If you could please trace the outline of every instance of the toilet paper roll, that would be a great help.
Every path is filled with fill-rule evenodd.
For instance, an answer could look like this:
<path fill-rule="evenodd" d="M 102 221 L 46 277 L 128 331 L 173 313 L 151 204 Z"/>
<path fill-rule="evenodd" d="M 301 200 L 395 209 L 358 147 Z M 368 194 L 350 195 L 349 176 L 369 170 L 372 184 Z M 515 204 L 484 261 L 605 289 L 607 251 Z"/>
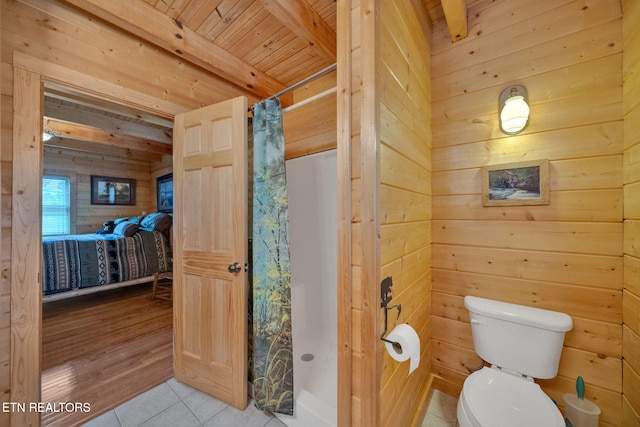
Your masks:
<path fill-rule="evenodd" d="M 420 340 L 418 335 L 414 329 L 408 324 L 398 324 L 385 338 L 386 340 L 398 343 L 397 345 L 385 341 L 385 344 L 387 351 L 394 360 L 401 362 L 410 361 L 409 368 L 409 375 L 419 366 L 420 360 Z"/>

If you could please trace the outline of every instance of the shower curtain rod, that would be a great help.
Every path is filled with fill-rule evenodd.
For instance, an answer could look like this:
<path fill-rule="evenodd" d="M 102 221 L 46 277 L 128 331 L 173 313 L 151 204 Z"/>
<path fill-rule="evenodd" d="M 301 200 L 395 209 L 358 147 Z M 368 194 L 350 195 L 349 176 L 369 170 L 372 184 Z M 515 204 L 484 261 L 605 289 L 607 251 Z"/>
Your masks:
<path fill-rule="evenodd" d="M 265 98 L 260 102 L 279 97 L 306 84 L 311 81 L 323 76 L 328 73 L 336 69 L 337 64 L 335 63 L 321 70 L 314 74 L 293 85 L 286 88 L 267 98 Z"/>
<path fill-rule="evenodd" d="M 337 92 L 337 87 L 332 87 L 334 88 L 329 89 L 318 94 L 310 97 L 306 99 L 282 109 L 283 114 L 287 112 L 291 111 L 303 106 L 332 94 Z"/>

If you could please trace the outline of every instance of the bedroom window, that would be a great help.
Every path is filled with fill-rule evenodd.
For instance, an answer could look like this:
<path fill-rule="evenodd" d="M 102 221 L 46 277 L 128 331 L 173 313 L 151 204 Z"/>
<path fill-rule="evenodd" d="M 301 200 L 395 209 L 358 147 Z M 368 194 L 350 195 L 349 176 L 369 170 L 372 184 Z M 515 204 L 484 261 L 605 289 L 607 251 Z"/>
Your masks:
<path fill-rule="evenodd" d="M 42 232 L 43 236 L 50 235 L 70 234 L 71 214 L 71 181 L 69 177 L 59 176 L 44 176 L 42 190 Z"/>

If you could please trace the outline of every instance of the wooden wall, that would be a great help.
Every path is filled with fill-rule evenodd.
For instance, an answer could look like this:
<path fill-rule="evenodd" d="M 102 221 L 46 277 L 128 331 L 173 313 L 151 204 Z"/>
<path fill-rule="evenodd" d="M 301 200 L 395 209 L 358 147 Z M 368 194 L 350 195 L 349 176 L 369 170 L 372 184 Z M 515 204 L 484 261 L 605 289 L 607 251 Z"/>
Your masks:
<path fill-rule="evenodd" d="M 339 357 L 343 358 L 339 366 L 339 402 L 351 399 L 351 406 L 339 411 L 339 425 L 367 426 L 380 425 L 409 425 L 416 420 L 430 388 L 430 235 L 431 206 L 430 107 L 430 59 L 426 13 L 419 1 L 395 1 L 358 0 L 339 4 L 338 17 L 338 140 L 339 186 L 345 186 L 352 199 L 339 201 L 339 216 L 349 221 L 348 230 L 340 235 L 340 246 L 348 246 L 350 269 L 349 277 L 340 278 L 348 285 L 340 290 Z M 384 312 L 380 307 L 380 281 L 390 275 L 394 281 L 392 304 L 403 304 L 399 320 L 395 310 L 389 312 L 388 333 L 399 323 L 408 323 L 418 331 L 422 342 L 422 361 L 419 369 L 408 376 L 409 363 L 398 363 L 387 354 L 380 335 L 384 329 Z"/>
<path fill-rule="evenodd" d="M 0 278 L 0 400 L 11 401 L 11 383 L 20 384 L 32 375 L 30 370 L 38 367 L 27 365 L 25 376 L 11 378 L 10 340 L 11 332 L 10 295 L 12 291 L 17 295 L 20 290 L 11 283 L 11 239 L 14 222 L 12 215 L 13 170 L 26 166 L 13 163 L 13 52 L 21 52 L 47 62 L 69 68 L 147 95 L 159 105 L 171 104 L 176 109 L 172 113 L 189 110 L 244 94 L 241 90 L 208 74 L 199 68 L 190 66 L 182 60 L 135 39 L 93 18 L 89 18 L 74 9 L 55 2 L 42 0 L 2 0 L 1 38 L 2 42 L 0 69 L 2 74 L 0 90 L 2 104 L 0 122 L 1 195 L 2 239 L 0 259 L 2 274 Z M 10 425 L 10 413 L 0 412 L 0 426 Z M 14 413 L 13 425 L 26 425 L 27 420 Z M 27 317 L 20 320 L 33 325 L 36 319 L 27 312 Z M 101 89 L 96 79 L 96 87 L 89 88 L 99 93 Z M 250 103 L 257 100 L 250 97 Z"/>
<path fill-rule="evenodd" d="M 640 2 L 631 0 L 623 0 L 623 101 L 624 123 L 624 158 L 623 171 L 624 193 L 624 278 L 623 305 L 623 369 L 622 427 L 640 426 L 640 244 L 640 156 Z"/>
<path fill-rule="evenodd" d="M 336 148 L 336 93 L 327 95 L 296 108 L 283 114 L 283 124 L 285 144 L 285 156 L 287 160 Z M 294 104 L 300 103 L 326 91 L 336 87 L 336 73 L 332 72 L 309 83 L 294 91 L 293 96 Z"/>
<path fill-rule="evenodd" d="M 421 342 L 421 362 L 419 368 L 408 376 L 408 363 L 398 363 L 388 354 L 382 341 L 378 340 L 378 370 L 380 377 L 380 425 L 388 426 L 411 425 L 430 389 L 431 351 L 431 136 L 430 120 L 431 116 L 430 51 L 427 16 L 421 1 L 388 1 L 379 1 L 379 44 L 380 52 L 377 69 L 380 131 L 378 200 L 380 239 L 380 278 L 393 277 L 393 299 L 389 305 L 401 304 L 402 310 L 398 320 L 394 309 L 388 313 L 388 332 L 401 323 L 408 323 L 417 331 Z M 385 328 L 383 311 L 378 309 L 378 331 L 382 332 Z"/>
<path fill-rule="evenodd" d="M 152 181 L 152 164 L 148 161 L 128 159 L 68 150 L 61 148 L 44 147 L 44 174 L 48 173 L 70 177 L 74 186 L 72 205 L 76 207 L 72 217 L 76 219 L 71 228 L 76 234 L 93 233 L 101 228 L 104 221 L 121 217 L 131 217 L 154 211 L 156 206 L 155 177 Z M 101 175 L 132 179 L 136 179 L 136 205 L 130 206 L 115 206 L 91 205 L 91 175 Z"/>
<path fill-rule="evenodd" d="M 575 320 L 573 330 L 567 334 L 558 377 L 540 382 L 543 389 L 562 406 L 562 393 L 575 391 L 575 379 L 580 374 L 586 382 L 587 396 L 602 408 L 601 426 L 621 425 L 622 353 L 623 207 L 622 41 L 620 1 L 614 0 L 575 1 L 539 0 L 481 0 L 469 5 L 469 37 L 452 44 L 444 22 L 434 25 L 432 53 L 433 201 L 432 362 L 436 388 L 457 396 L 468 373 L 467 367 L 476 367 L 481 362 L 473 350 L 468 314 L 462 303 L 467 294 L 565 312 Z M 511 207 L 481 207 L 481 166 L 539 159 L 549 159 L 551 202 L 549 206 Z M 498 125 L 498 96 L 503 88 L 516 82 L 528 88 L 531 109 L 530 124 L 519 136 L 501 135 Z"/>

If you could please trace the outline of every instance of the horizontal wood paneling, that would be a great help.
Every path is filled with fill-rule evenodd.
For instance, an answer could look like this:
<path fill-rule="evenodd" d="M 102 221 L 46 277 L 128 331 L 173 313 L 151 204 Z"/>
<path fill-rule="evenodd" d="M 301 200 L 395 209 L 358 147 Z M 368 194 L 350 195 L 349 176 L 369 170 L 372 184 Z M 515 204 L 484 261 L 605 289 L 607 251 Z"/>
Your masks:
<path fill-rule="evenodd" d="M 515 62 L 510 56 L 494 58 L 490 62 L 474 61 L 477 51 L 467 59 L 474 62 L 462 69 L 454 68 L 443 70 L 442 76 L 434 77 L 433 82 L 434 91 L 433 97 L 435 101 L 459 95 L 489 86 L 508 85 L 509 81 L 503 70 L 508 66 L 510 72 L 523 78 L 531 75 L 553 70 L 568 62 L 573 64 L 586 62 L 609 55 L 613 52 L 620 52 L 621 47 L 614 42 L 620 31 L 620 20 L 615 18 L 592 27 L 591 37 L 585 39 L 584 34 L 580 32 L 570 33 L 561 37 L 540 39 L 539 36 L 531 39 L 537 44 L 529 50 L 513 52 L 517 57 Z M 526 29 L 514 26 L 511 30 L 522 31 Z M 467 44 L 474 45 L 469 40 Z"/>
<path fill-rule="evenodd" d="M 471 142 L 446 148 L 434 147 L 433 154 L 434 172 L 460 169 L 473 168 L 484 165 L 508 163 L 539 159 L 561 160 L 586 158 L 599 156 L 620 155 L 620 151 L 622 139 L 622 122 L 610 122 L 556 130 L 534 135 L 528 133 L 514 136 L 509 140 L 501 138 L 480 142 Z M 440 140 L 434 138 L 434 142 Z"/>
<path fill-rule="evenodd" d="M 585 394 L 585 398 L 590 400 L 597 404 L 601 410 L 599 427 L 620 426 L 621 414 L 621 405 L 620 392 L 600 387 L 590 382 L 589 378 L 584 378 L 586 386 Z M 564 402 L 561 396 L 565 393 L 575 393 L 575 377 L 568 377 L 560 375 L 550 380 L 536 380 L 549 396 L 558 403 L 561 410 L 564 410 Z"/>
<path fill-rule="evenodd" d="M 459 219 L 468 219 L 499 220 L 510 221 L 514 220 L 537 221 L 590 221 L 607 222 L 616 221 L 622 217 L 623 201 L 622 189 L 613 189 L 609 190 L 594 190 L 550 192 L 550 206 L 524 206 L 496 209 L 484 209 L 480 198 L 473 194 L 433 197 L 433 208 L 435 217 L 444 217 L 451 215 Z"/>
<path fill-rule="evenodd" d="M 574 285 L 564 285 L 560 283 L 527 280 L 514 277 L 497 277 L 473 272 L 465 273 L 439 269 L 433 271 L 433 290 L 447 292 L 456 295 L 467 295 L 471 294 L 487 298 L 498 295 L 505 301 L 557 311 L 563 311 L 573 316 L 613 323 L 618 322 L 622 315 L 622 291 L 618 290 L 601 289 Z"/>
<path fill-rule="evenodd" d="M 624 397 L 629 403 L 631 407 L 636 413 L 640 413 L 640 375 L 625 359 L 624 364 L 624 373 L 623 377 L 624 381 Z"/>
<path fill-rule="evenodd" d="M 549 131 L 555 129 L 578 127 L 618 120 L 621 127 L 621 86 L 614 76 L 620 78 L 621 54 L 617 54 L 581 64 L 563 66 L 559 69 L 525 78 L 512 74 L 513 78 L 525 83 L 529 94 L 539 91 L 548 94 L 543 97 L 530 98 L 530 104 L 533 112 L 527 130 L 527 134 Z M 464 141 L 484 141 L 488 139 L 503 139 L 504 135 L 499 132 L 497 120 L 497 100 L 502 87 L 490 87 L 433 103 L 433 135 L 438 147 L 459 144 Z"/>
<path fill-rule="evenodd" d="M 289 159 L 336 148 L 337 126 L 336 122 L 337 106 L 335 93 L 324 97 L 289 111 L 283 115 L 283 122 L 285 145 L 285 157 Z M 333 72 L 321 78 L 313 81 L 294 91 L 294 105 L 326 90 L 336 87 L 336 76 Z"/>
<path fill-rule="evenodd" d="M 578 1 L 522 0 L 517 2 L 480 0 L 469 6 L 469 37 L 452 44 L 441 41 L 442 24 L 434 24 L 433 77 L 433 219 L 432 304 L 434 385 L 456 392 L 468 374 L 467 367 L 478 367 L 479 359 L 474 352 L 464 295 L 472 295 L 568 313 L 574 320 L 573 329 L 566 334 L 558 377 L 540 382 L 544 391 L 561 404 L 563 393 L 575 391 L 575 376 L 584 376 L 591 397 L 602 409 L 601 426 L 621 426 L 621 413 L 623 332 L 622 323 L 624 299 L 622 288 L 624 273 L 623 246 L 623 217 L 626 213 L 623 165 L 637 162 L 623 153 L 621 9 L 613 0 L 598 0 L 587 5 Z M 482 207 L 481 166 L 541 159 L 550 160 L 550 205 Z M 528 89 L 531 113 L 529 126 L 519 135 L 507 136 L 499 132 L 497 100 L 501 89 L 516 82 Z"/>
<path fill-rule="evenodd" d="M 75 207 L 75 230 L 76 234 L 93 233 L 102 228 L 103 222 L 121 217 L 131 217 L 155 211 L 156 198 L 155 193 L 155 179 L 152 184 L 151 172 L 152 166 L 151 162 L 133 161 L 104 155 L 98 156 L 87 153 L 59 149 L 51 150 L 45 149 L 44 160 L 44 173 L 52 173 L 75 177 L 75 192 L 72 196 Z M 136 205 L 108 206 L 91 204 L 91 175 L 103 175 L 136 180 Z"/>
<path fill-rule="evenodd" d="M 464 48 L 466 61 L 460 62 L 455 53 L 450 51 L 451 43 L 450 39 L 437 37 L 442 28 L 434 27 L 434 42 L 433 51 L 440 59 L 433 65 L 433 76 L 437 77 L 476 63 L 492 63 L 499 56 L 511 57 L 528 51 L 547 40 L 560 39 L 575 33 L 581 34 L 592 27 L 608 21 L 620 19 L 620 7 L 613 11 L 610 3 L 605 0 L 593 2 L 587 7 L 569 0 L 540 0 L 535 3 L 525 2 L 519 3 L 517 8 L 509 11 L 509 23 L 503 22 L 507 0 L 499 0 L 494 2 L 475 1 L 469 10 L 469 37 L 456 43 Z M 611 40 L 619 43 L 619 34 Z M 541 55 L 538 53 L 530 58 L 536 59 Z M 546 30 L 539 35 L 541 27 Z M 548 55 L 557 52 L 545 52 Z M 490 85 L 485 82 L 484 86 Z"/>
<path fill-rule="evenodd" d="M 640 67 L 640 2 L 623 0 L 623 38 L 624 42 L 623 69 L 624 158 L 623 168 L 624 186 L 624 252 L 623 335 L 623 379 L 622 426 L 627 427 L 640 425 L 640 273 L 640 99 L 640 76 L 637 71 Z"/>
<path fill-rule="evenodd" d="M 472 220 L 442 220 L 434 217 L 433 226 L 433 239 L 435 243 L 465 245 L 483 247 L 503 248 L 576 253 L 618 256 L 622 256 L 622 232 L 623 228 L 621 223 L 590 222 L 560 222 L 514 221 L 509 222 Z"/>
<path fill-rule="evenodd" d="M 607 256 L 520 250 L 500 249 L 484 247 L 480 250 L 473 247 L 437 244 L 433 248 L 433 263 L 442 269 L 466 272 L 472 272 L 496 276 L 545 281 L 549 279 L 548 271 L 554 271 L 553 282 L 580 285 L 586 284 L 594 287 L 619 290 L 619 284 L 623 275 L 622 258 L 615 256 Z"/>
<path fill-rule="evenodd" d="M 566 160 L 550 161 L 551 176 L 549 182 L 549 186 L 552 193 L 556 191 L 619 189 L 622 184 L 622 176 L 623 168 L 621 163 L 622 159 L 620 155 L 592 157 Z M 434 172 L 434 176 L 439 178 L 433 182 L 433 196 L 450 195 L 480 194 L 482 192 L 480 170 L 475 167 L 478 166 L 469 164 L 467 169 Z M 507 210 L 502 209 L 503 213 L 508 214 Z"/>
<path fill-rule="evenodd" d="M 394 310 L 389 312 L 389 325 L 385 325 L 383 311 L 378 309 L 378 328 L 382 332 L 386 326 L 390 332 L 397 323 L 407 323 L 415 329 L 421 341 L 421 363 L 417 370 L 408 375 L 408 364 L 395 362 L 387 352 L 382 341 L 378 343 L 380 386 L 380 425 L 410 425 L 422 407 L 431 386 L 431 325 L 430 321 L 431 293 L 431 192 L 430 66 L 429 44 L 424 29 L 426 13 L 420 0 L 378 2 L 380 9 L 378 32 L 380 53 L 376 75 L 379 94 L 379 185 L 377 189 L 378 204 L 380 259 L 380 277 L 393 277 L 393 304 L 401 304 L 402 311 L 397 319 Z"/>

